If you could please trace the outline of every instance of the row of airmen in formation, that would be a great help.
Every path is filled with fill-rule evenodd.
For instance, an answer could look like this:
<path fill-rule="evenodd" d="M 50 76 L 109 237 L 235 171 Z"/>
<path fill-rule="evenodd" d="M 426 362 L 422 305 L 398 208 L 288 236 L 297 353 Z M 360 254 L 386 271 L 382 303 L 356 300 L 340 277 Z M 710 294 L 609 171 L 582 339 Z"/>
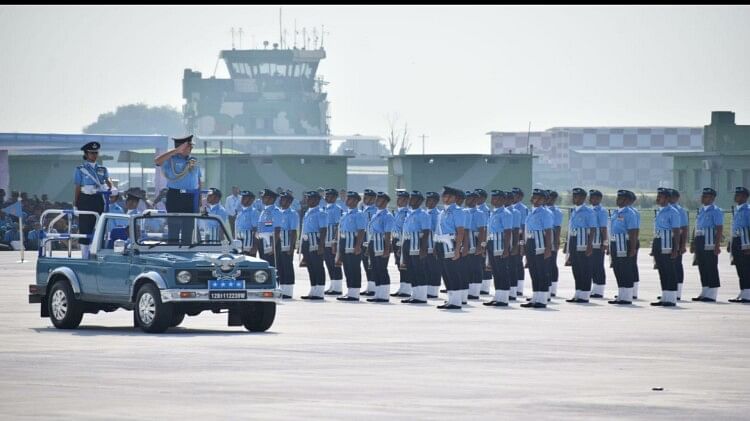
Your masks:
<path fill-rule="evenodd" d="M 337 189 L 304 193 L 308 208 L 302 220 L 301 239 L 302 265 L 309 271 L 311 290 L 303 299 L 322 300 L 325 295 L 338 295 L 341 301 L 359 301 L 362 294 L 371 302 L 389 302 L 389 296 L 405 298 L 402 303 L 424 304 L 440 292 L 447 292 L 448 300 L 437 308 L 456 309 L 489 293 L 494 285 L 494 298 L 484 304 L 490 306 L 506 306 L 523 294 L 526 266 L 531 279 L 533 295 L 522 307 L 542 308 L 556 295 L 558 282 L 557 254 L 560 249 L 563 215 L 556 203 L 558 195 L 555 191 L 534 189 L 530 209 L 522 202 L 525 193 L 517 187 L 507 192 L 494 190 L 489 194 L 491 207 L 487 206 L 488 193 L 482 189 L 467 191 L 445 186 L 442 193 L 398 190 L 395 211 L 387 210 L 391 199 L 387 193 L 365 190 L 362 198 L 358 192 L 347 192 L 345 200 L 340 200 Z M 633 207 L 636 197 L 632 191 L 620 190 L 617 194 L 617 209 L 609 212 L 600 205 L 602 193 L 575 188 L 565 244 L 566 265 L 572 266 L 576 294 L 568 302 L 587 303 L 590 298 L 603 298 L 605 283 L 605 255 L 609 255 L 618 286 L 618 295 L 610 304 L 628 305 L 637 297 L 639 281 L 637 257 L 639 247 L 640 213 Z M 258 201 L 252 192 L 243 190 L 234 228 L 246 254 L 258 255 L 276 267 L 284 298 L 292 298 L 294 282 L 293 258 L 299 225 L 298 213 L 291 207 L 294 198 L 289 191 L 278 193 L 266 188 Z M 686 252 L 688 236 L 688 214 L 679 204 L 679 191 L 660 187 L 657 193 L 657 210 L 651 251 L 661 282 L 662 296 L 651 305 L 672 306 L 680 299 L 684 277 L 682 255 Z M 723 213 L 714 203 L 716 191 L 705 188 L 690 247 L 699 270 L 702 292 L 694 301 L 715 302 L 719 288 L 718 259 L 722 237 Z M 740 279 L 740 296 L 729 301 L 750 303 L 750 209 L 747 204 L 748 190 L 739 186 L 735 193 L 736 209 L 728 248 Z M 227 220 L 227 211 L 220 205 L 221 193 L 212 188 L 208 197 L 208 212 Z M 400 288 L 390 295 L 390 279 L 387 268 L 391 253 L 399 270 Z M 362 292 L 361 265 L 366 275 L 367 288 Z M 330 279 L 330 288 L 324 292 L 326 268 Z M 344 276 L 347 288 L 346 295 L 341 289 Z M 442 199 L 443 210 L 437 209 Z M 442 281 L 446 290 L 440 291 Z"/>

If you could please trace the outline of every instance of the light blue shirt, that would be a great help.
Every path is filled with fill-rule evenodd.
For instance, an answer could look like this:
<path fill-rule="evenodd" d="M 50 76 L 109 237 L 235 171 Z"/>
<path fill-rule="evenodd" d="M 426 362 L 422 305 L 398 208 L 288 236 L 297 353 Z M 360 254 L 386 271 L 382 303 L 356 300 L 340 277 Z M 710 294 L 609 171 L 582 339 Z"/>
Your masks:
<path fill-rule="evenodd" d="M 529 214 L 529 208 L 521 202 L 520 201 L 512 206 L 519 211 L 521 220 L 521 226 L 525 225 L 525 223 L 526 219 Z"/>
<path fill-rule="evenodd" d="M 522 222 L 522 215 L 520 211 L 513 206 L 509 207 L 511 208 L 505 208 L 510 211 L 513 217 L 513 221 L 512 228 L 518 229 L 521 228 Z"/>
<path fill-rule="evenodd" d="M 563 214 L 559 207 L 555 205 L 549 207 L 549 209 L 553 214 L 553 227 L 561 227 L 563 219 Z"/>
<path fill-rule="evenodd" d="M 109 212 L 112 213 L 124 214 L 125 213 L 123 208 L 119 205 L 116 203 L 111 203 L 110 206 Z"/>
<path fill-rule="evenodd" d="M 491 233 L 500 233 L 513 228 L 513 214 L 507 209 L 504 206 L 496 208 L 492 211 L 491 215 L 488 221 L 488 231 Z"/>
<path fill-rule="evenodd" d="M 215 216 L 219 218 L 224 222 L 228 222 L 228 214 L 224 207 L 221 204 L 217 203 L 217 204 L 208 206 L 208 211 L 209 215 Z"/>
<path fill-rule="evenodd" d="M 96 186 L 100 185 L 105 186 L 105 181 L 109 176 L 107 168 L 96 163 L 92 163 L 86 160 L 84 163 L 76 167 L 74 174 L 74 184 L 78 186 Z"/>
<path fill-rule="evenodd" d="M 413 209 L 409 211 L 403 223 L 403 232 L 420 232 L 424 230 L 431 230 L 431 218 L 423 209 L 419 208 L 417 209 Z"/>
<path fill-rule="evenodd" d="M 697 217 L 697 228 L 700 229 L 714 228 L 714 227 L 723 225 L 723 214 L 722 210 L 713 204 L 699 210 Z"/>
<path fill-rule="evenodd" d="M 680 215 L 676 208 L 670 205 L 663 207 L 657 212 L 654 223 L 655 229 L 660 231 L 665 230 L 670 230 L 681 227 Z"/>
<path fill-rule="evenodd" d="M 463 228 L 465 225 L 465 214 L 462 208 L 458 207 L 455 203 L 447 207 L 440 215 L 438 223 L 438 233 L 443 235 L 456 234 L 457 228 Z"/>
<path fill-rule="evenodd" d="M 245 231 L 250 230 L 257 229 L 257 226 L 259 218 L 259 214 L 255 208 L 251 206 L 245 208 L 241 207 L 237 215 L 235 222 L 235 231 Z"/>
<path fill-rule="evenodd" d="M 733 216 L 732 223 L 732 229 L 733 233 L 734 233 L 741 229 L 750 228 L 750 205 L 747 203 L 743 203 L 745 204 L 739 205 L 735 208 L 735 212 Z"/>
<path fill-rule="evenodd" d="M 471 231 L 478 231 L 482 227 L 486 227 L 488 219 L 488 213 L 483 211 L 481 208 L 478 207 L 470 209 L 471 218 L 472 216 L 471 223 Z"/>
<path fill-rule="evenodd" d="M 571 230 L 581 228 L 596 228 L 597 224 L 596 217 L 593 210 L 589 207 L 585 205 L 581 205 L 581 206 L 577 208 L 573 208 L 570 219 L 569 223 L 569 227 Z"/>
<path fill-rule="evenodd" d="M 163 174 L 167 180 L 167 188 L 186 190 L 195 190 L 199 189 L 200 180 L 202 173 L 199 165 L 197 162 L 190 171 L 180 179 L 176 179 L 177 175 L 186 170 L 190 157 L 187 158 L 179 155 L 173 155 L 161 165 Z"/>
<path fill-rule="evenodd" d="M 321 229 L 327 227 L 327 217 L 326 213 L 316 206 L 316 207 L 309 207 L 303 219 L 303 234 L 319 233 Z"/>
<path fill-rule="evenodd" d="M 431 219 L 431 231 L 435 231 L 437 226 L 438 220 L 440 214 L 440 210 L 438 210 L 436 206 L 435 208 L 429 209 L 426 210 Z"/>
<path fill-rule="evenodd" d="M 365 213 L 366 220 L 368 221 L 377 213 L 378 209 L 375 205 L 368 205 L 370 206 L 365 206 L 362 211 L 363 212 Z M 349 209 L 345 206 L 343 206 L 342 209 L 343 212 L 345 212 Z"/>
<path fill-rule="evenodd" d="M 638 223 L 635 211 L 629 207 L 624 207 L 613 211 L 611 218 L 611 235 L 626 234 L 629 230 L 638 229 Z"/>
<path fill-rule="evenodd" d="M 381 209 L 383 210 L 379 210 L 371 220 L 368 226 L 368 230 L 374 233 L 381 233 L 392 232 L 394 228 L 394 223 L 395 223 L 393 215 L 386 209 Z"/>
<path fill-rule="evenodd" d="M 274 205 L 266 206 L 260 214 L 258 222 L 258 233 L 264 233 L 273 232 L 276 227 L 280 228 L 282 222 L 281 213 L 280 209 Z"/>
<path fill-rule="evenodd" d="M 298 215 L 296 211 L 290 207 L 284 210 L 281 210 L 282 221 L 281 222 L 281 229 L 285 231 L 294 231 L 298 230 L 299 223 L 299 219 Z"/>
<path fill-rule="evenodd" d="M 330 225 L 338 224 L 344 210 L 335 203 L 330 203 L 325 207 L 325 211 L 328 218 L 327 224 Z"/>
<path fill-rule="evenodd" d="M 356 232 L 360 230 L 365 230 L 367 227 L 367 219 L 364 212 L 361 212 L 355 208 L 353 209 L 348 209 L 342 216 L 339 222 L 339 232 Z"/>
<path fill-rule="evenodd" d="M 597 205 L 592 207 L 596 220 L 596 227 L 600 228 L 607 227 L 608 219 L 608 214 L 606 210 L 601 205 Z"/>
<path fill-rule="evenodd" d="M 400 233 L 403 229 L 404 220 L 405 221 L 409 211 L 408 207 L 404 207 L 402 208 L 398 208 L 394 213 L 394 232 L 398 232 Z"/>
<path fill-rule="evenodd" d="M 680 227 L 687 227 L 689 224 L 688 215 L 686 210 L 677 203 L 675 203 L 671 205 L 678 211 L 680 218 Z"/>
<path fill-rule="evenodd" d="M 527 232 L 537 231 L 541 231 L 553 228 L 553 215 L 551 211 L 542 206 L 534 207 L 528 215 L 525 222 Z"/>

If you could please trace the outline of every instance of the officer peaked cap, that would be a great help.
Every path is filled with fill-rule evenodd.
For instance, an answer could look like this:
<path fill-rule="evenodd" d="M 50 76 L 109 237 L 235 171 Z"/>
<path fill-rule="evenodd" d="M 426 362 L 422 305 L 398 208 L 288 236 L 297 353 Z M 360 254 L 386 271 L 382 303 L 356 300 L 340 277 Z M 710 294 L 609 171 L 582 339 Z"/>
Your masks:
<path fill-rule="evenodd" d="M 586 196 L 587 194 L 587 193 L 584 189 L 577 187 L 572 189 L 572 194 L 575 195 L 581 195 Z"/>
<path fill-rule="evenodd" d="M 410 193 L 410 197 L 416 197 L 422 199 L 424 199 L 424 196 L 420 191 L 414 190 Z"/>
<path fill-rule="evenodd" d="M 716 196 L 717 194 L 716 190 L 712 189 L 714 188 L 707 187 L 702 189 L 702 195 L 709 195 Z"/>
<path fill-rule="evenodd" d="M 184 143 L 189 142 L 189 143 L 193 143 L 193 135 L 188 135 L 188 136 L 180 138 L 172 138 L 174 142 L 175 147 L 179 146 Z"/>
<path fill-rule="evenodd" d="M 492 190 L 491 192 L 491 196 L 493 197 L 504 198 L 506 197 L 506 193 L 504 191 L 500 190 Z"/>
<path fill-rule="evenodd" d="M 436 192 L 432 191 L 428 192 L 425 195 L 427 199 L 439 199 L 440 195 Z"/>
<path fill-rule="evenodd" d="M 750 196 L 750 190 L 747 189 L 747 188 L 740 186 L 739 186 L 735 188 L 735 194 L 744 194 Z"/>
<path fill-rule="evenodd" d="M 277 193 L 273 190 L 267 188 L 263 190 L 263 194 L 262 195 L 263 197 L 268 196 L 269 196 L 275 199 L 276 198 L 278 197 L 278 193 Z"/>
<path fill-rule="evenodd" d="M 255 196 L 255 194 L 251 191 L 250 191 L 244 190 L 246 191 L 241 191 L 240 194 L 243 197 L 248 196 L 254 198 Z"/>
<path fill-rule="evenodd" d="M 101 147 L 100 143 L 95 141 L 94 141 L 87 143 L 81 147 L 81 150 L 85 152 L 98 152 Z"/>
<path fill-rule="evenodd" d="M 485 198 L 489 195 L 487 193 L 484 189 L 478 188 L 474 190 L 479 196 Z"/>
<path fill-rule="evenodd" d="M 378 199 L 383 198 L 389 201 L 391 200 L 389 195 L 387 193 L 380 191 L 382 192 L 378 192 L 376 196 Z"/>
<path fill-rule="evenodd" d="M 211 194 L 216 195 L 220 197 L 222 196 L 222 192 L 217 188 L 210 188 L 209 190 L 208 188 L 208 193 Z"/>
<path fill-rule="evenodd" d="M 364 192 L 364 196 L 369 197 L 376 197 L 376 192 L 371 189 L 365 189 Z M 346 194 L 349 196 L 349 193 Z M 359 196 L 358 194 L 357 196 Z"/>
<path fill-rule="evenodd" d="M 361 197 L 358 192 L 354 191 L 348 191 L 347 194 L 347 198 L 354 198 L 358 200 L 358 201 L 361 200 Z M 375 192 L 374 191 L 367 189 L 374 194 L 371 195 L 376 196 Z M 365 195 L 368 195 L 367 190 L 365 191 Z"/>
<path fill-rule="evenodd" d="M 405 190 L 400 189 L 396 191 L 397 197 L 402 198 L 408 198 L 410 193 Z"/>
<path fill-rule="evenodd" d="M 601 197 L 603 196 L 601 191 L 595 189 L 591 189 L 590 191 L 589 189 L 589 196 L 597 196 Z"/>
<path fill-rule="evenodd" d="M 458 189 L 451 187 L 447 186 L 443 186 L 443 194 L 458 196 L 462 194 L 462 192 Z"/>

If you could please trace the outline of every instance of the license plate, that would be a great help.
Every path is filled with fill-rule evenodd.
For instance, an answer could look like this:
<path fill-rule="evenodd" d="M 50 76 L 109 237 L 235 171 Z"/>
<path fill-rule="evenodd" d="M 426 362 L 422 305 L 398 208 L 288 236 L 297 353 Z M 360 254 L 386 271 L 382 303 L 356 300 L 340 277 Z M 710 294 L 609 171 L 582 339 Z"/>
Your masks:
<path fill-rule="evenodd" d="M 214 300 L 239 300 L 247 298 L 247 291 L 209 291 L 209 299 Z"/>
<path fill-rule="evenodd" d="M 240 279 L 241 280 L 229 279 L 223 279 L 213 280 L 213 279 L 208 281 L 208 290 L 240 290 L 245 289 L 245 281 Z"/>

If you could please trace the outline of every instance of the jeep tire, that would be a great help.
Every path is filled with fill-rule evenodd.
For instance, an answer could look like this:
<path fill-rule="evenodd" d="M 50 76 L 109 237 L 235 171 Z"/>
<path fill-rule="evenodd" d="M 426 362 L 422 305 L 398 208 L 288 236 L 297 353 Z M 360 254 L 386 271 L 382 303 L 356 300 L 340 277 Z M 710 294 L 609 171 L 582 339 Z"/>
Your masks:
<path fill-rule="evenodd" d="M 75 296 L 70 284 L 67 280 L 62 280 L 54 283 L 46 300 L 50 319 L 54 326 L 59 329 L 74 329 L 78 327 L 83 317 L 83 304 Z"/>
<path fill-rule="evenodd" d="M 140 287 L 136 295 L 134 310 L 134 316 L 136 323 L 144 332 L 151 333 L 161 333 L 165 331 L 169 328 L 173 318 L 174 309 L 172 303 L 163 303 L 161 300 L 161 295 L 158 288 L 153 283 L 147 283 Z"/>
<path fill-rule="evenodd" d="M 276 303 L 270 302 L 250 302 L 243 306 L 242 315 L 242 322 L 246 329 L 251 332 L 263 332 L 269 329 L 273 323 L 275 317 L 276 307 Z"/>
<path fill-rule="evenodd" d="M 172 318 L 170 323 L 170 327 L 176 327 L 182 323 L 186 315 L 185 313 L 177 310 L 175 310 L 172 315 Z"/>

